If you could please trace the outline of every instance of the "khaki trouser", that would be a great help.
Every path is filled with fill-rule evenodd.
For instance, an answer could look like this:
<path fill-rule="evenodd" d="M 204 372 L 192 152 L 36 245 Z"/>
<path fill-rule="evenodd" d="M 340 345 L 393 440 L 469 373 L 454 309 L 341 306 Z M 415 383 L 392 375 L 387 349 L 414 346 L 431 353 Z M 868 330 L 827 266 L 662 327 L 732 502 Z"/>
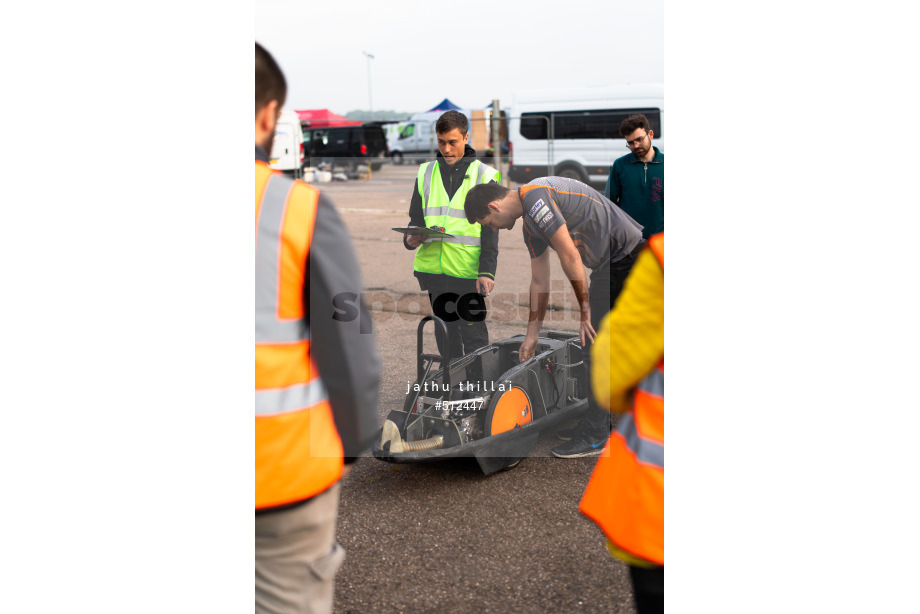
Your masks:
<path fill-rule="evenodd" d="M 344 559 L 345 551 L 335 540 L 335 531 L 340 485 L 336 484 L 307 502 L 291 509 L 255 515 L 255 610 L 257 614 L 318 614 L 331 612 L 334 592 L 334 576 Z"/>

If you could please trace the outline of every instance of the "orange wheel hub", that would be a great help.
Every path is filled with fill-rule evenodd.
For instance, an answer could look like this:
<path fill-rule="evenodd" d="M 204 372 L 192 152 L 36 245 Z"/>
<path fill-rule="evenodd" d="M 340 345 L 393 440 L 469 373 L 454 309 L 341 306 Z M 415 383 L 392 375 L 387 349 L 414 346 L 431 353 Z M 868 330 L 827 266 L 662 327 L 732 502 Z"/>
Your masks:
<path fill-rule="evenodd" d="M 521 427 L 532 421 L 532 415 L 531 404 L 525 391 L 519 388 L 513 388 L 503 394 L 497 402 L 493 410 L 487 435 L 494 435 L 511 430 L 516 427 Z"/>

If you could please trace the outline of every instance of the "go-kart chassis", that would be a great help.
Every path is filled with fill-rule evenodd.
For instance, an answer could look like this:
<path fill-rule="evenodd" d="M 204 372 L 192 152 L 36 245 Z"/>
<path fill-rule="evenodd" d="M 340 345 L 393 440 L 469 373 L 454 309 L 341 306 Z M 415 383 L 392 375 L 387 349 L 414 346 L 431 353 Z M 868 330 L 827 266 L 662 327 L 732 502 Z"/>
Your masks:
<path fill-rule="evenodd" d="M 514 466 L 531 452 L 542 430 L 578 415 L 587 408 L 588 381 L 582 360 L 582 348 L 577 334 L 563 331 L 545 331 L 540 335 L 534 357 L 520 364 L 516 355 L 525 335 L 519 335 L 494 343 L 451 361 L 445 370 L 443 355 L 423 353 L 423 331 L 428 320 L 441 329 L 444 340 L 448 338 L 447 326 L 436 316 L 426 316 L 419 324 L 417 334 L 417 378 L 407 395 L 403 408 L 391 410 L 372 450 L 374 456 L 385 461 L 397 463 L 426 462 L 457 457 L 475 457 L 485 475 Z M 481 381 L 471 381 L 470 374 L 481 375 Z M 432 372 L 435 362 L 441 367 Z"/>

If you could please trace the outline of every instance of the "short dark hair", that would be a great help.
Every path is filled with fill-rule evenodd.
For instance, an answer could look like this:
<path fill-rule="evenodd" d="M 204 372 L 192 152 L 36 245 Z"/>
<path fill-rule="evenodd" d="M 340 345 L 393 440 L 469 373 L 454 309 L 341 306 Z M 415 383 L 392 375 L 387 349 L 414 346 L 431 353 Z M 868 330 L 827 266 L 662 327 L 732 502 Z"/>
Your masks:
<path fill-rule="evenodd" d="M 650 125 L 647 118 L 644 114 L 634 114 L 629 116 L 621 122 L 619 129 L 620 136 L 624 137 L 624 138 L 636 130 L 641 128 L 648 132 L 650 131 Z"/>
<path fill-rule="evenodd" d="M 269 52 L 256 42 L 255 47 L 255 112 L 257 116 L 261 109 L 273 100 L 277 100 L 279 109 L 284 105 L 286 94 L 286 81 L 280 68 Z"/>
<path fill-rule="evenodd" d="M 464 204 L 464 208 L 468 222 L 472 224 L 488 216 L 490 212 L 487 204 L 502 199 L 512 190 L 499 184 L 490 182 L 485 184 L 480 184 L 473 186 L 467 194 Z"/>
<path fill-rule="evenodd" d="M 437 121 L 435 126 L 437 134 L 444 134 L 456 128 L 460 130 L 461 135 L 465 135 L 468 133 L 469 125 L 468 117 L 456 110 L 449 110 L 440 116 Z"/>

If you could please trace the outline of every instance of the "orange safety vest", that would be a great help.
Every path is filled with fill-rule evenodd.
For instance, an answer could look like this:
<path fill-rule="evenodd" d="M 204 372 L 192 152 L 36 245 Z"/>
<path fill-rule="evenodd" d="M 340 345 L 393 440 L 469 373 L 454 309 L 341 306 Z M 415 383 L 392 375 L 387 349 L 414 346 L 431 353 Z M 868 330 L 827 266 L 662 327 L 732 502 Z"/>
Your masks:
<path fill-rule="evenodd" d="M 622 416 L 617 428 L 611 435 L 604 452 L 600 457 L 580 503 L 580 511 L 596 523 L 612 543 L 629 553 L 660 565 L 664 565 L 664 360 L 663 355 L 658 364 L 638 385 L 634 393 L 632 411 Z M 664 269 L 663 232 L 649 238 L 649 246 Z"/>
<path fill-rule="evenodd" d="M 310 328 L 305 316 L 303 302 L 307 260 L 313 233 L 319 193 L 315 188 L 301 181 L 294 181 L 271 169 L 264 162 L 255 161 L 255 508 L 259 510 L 301 501 L 323 492 L 340 479 L 343 467 L 343 449 L 324 386 L 310 354 Z"/>

